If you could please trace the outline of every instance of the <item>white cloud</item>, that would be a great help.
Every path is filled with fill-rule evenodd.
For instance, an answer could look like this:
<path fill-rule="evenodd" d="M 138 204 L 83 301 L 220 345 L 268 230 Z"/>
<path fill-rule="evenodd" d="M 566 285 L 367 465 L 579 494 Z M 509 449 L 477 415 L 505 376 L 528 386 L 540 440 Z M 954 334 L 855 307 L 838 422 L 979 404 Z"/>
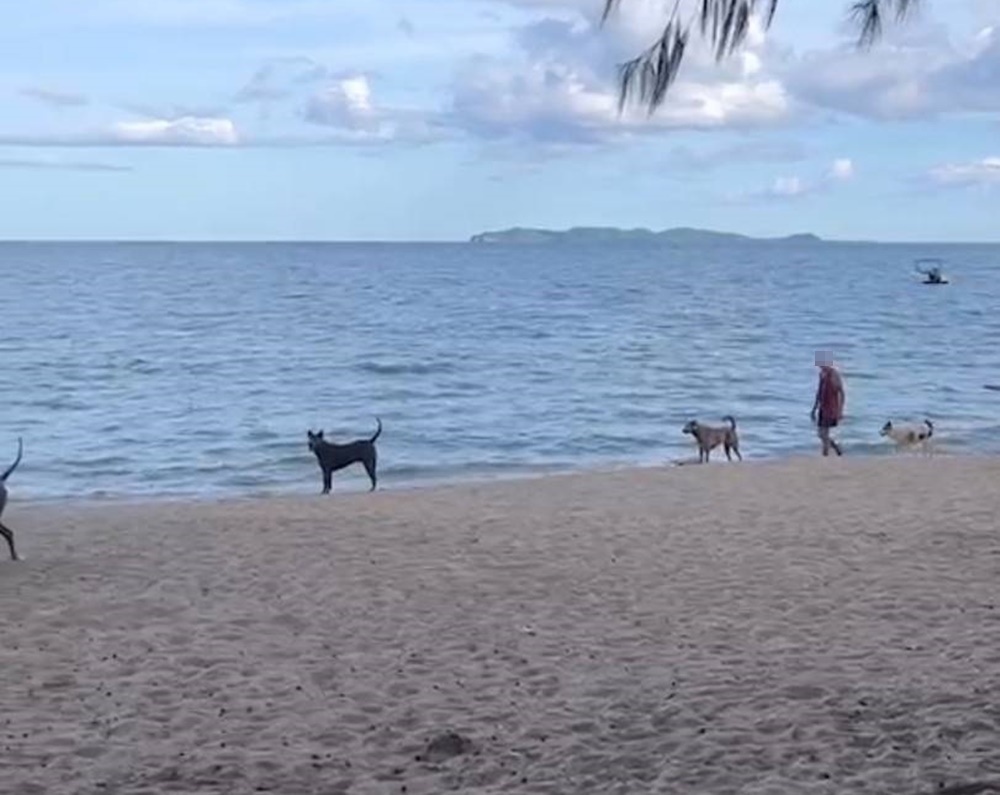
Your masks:
<path fill-rule="evenodd" d="M 977 161 L 945 164 L 930 169 L 930 176 L 932 180 L 941 185 L 962 187 L 1000 184 L 1000 156 L 990 156 Z"/>
<path fill-rule="evenodd" d="M 403 117 L 398 121 L 386 123 L 373 132 L 364 130 L 332 129 L 321 133 L 292 131 L 273 135 L 247 135 L 237 132 L 235 126 L 230 132 L 221 124 L 217 134 L 184 132 L 168 126 L 172 123 L 160 121 L 119 123 L 109 129 L 80 133 L 0 133 L 0 147 L 33 148 L 110 148 L 151 147 L 194 148 L 224 147 L 229 148 L 312 148 L 354 146 L 374 146 L 388 144 L 422 144 L 435 142 L 447 138 L 448 131 L 435 121 L 417 116 L 412 119 Z"/>
<path fill-rule="evenodd" d="M 710 86 L 727 82 L 743 85 L 759 82 L 779 88 L 784 99 L 783 114 L 798 113 L 809 107 L 878 120 L 912 119 L 967 112 L 1000 113 L 1000 17 L 996 0 L 982 0 L 982 28 L 970 35 L 962 37 L 935 21 L 930 14 L 913 15 L 904 25 L 887 25 L 884 37 L 871 50 L 856 47 L 856 29 L 838 46 L 798 54 L 769 41 L 760 19 L 753 17 L 744 47 L 728 60 L 718 63 L 694 26 L 678 80 L 664 104 L 677 105 L 687 82 Z M 602 63 L 588 50 L 588 62 L 603 79 L 613 74 L 614 63 L 633 56 L 650 44 L 668 16 L 673 3 L 661 0 L 628 0 L 599 35 L 605 39 L 607 60 Z M 602 0 L 505 0 L 509 4 L 543 10 L 559 8 L 575 11 L 575 18 L 593 22 L 602 7 Z M 681 18 L 685 20 L 693 5 L 691 0 L 681 0 Z M 743 123 L 732 113 L 724 126 Z"/>
<path fill-rule="evenodd" d="M 952 40 L 946 29 L 939 27 L 922 28 L 916 26 L 902 28 L 870 51 L 861 51 L 848 46 L 786 59 L 779 71 L 792 92 L 801 100 L 816 107 L 878 120 L 917 119 L 947 114 L 1000 111 L 1000 34 L 992 27 L 984 28 L 968 40 Z"/>
<path fill-rule="evenodd" d="M 156 119 L 139 121 L 119 122 L 112 126 L 111 137 L 123 143 L 141 145 L 198 146 L 236 146 L 240 141 L 236 126 L 230 119 L 217 118 L 183 117 L 171 120 Z"/>
<path fill-rule="evenodd" d="M 426 143 L 442 139 L 449 133 L 440 114 L 413 109 L 383 107 L 377 103 L 368 77 L 361 74 L 352 74 L 330 82 L 308 99 L 302 115 L 306 122 L 330 129 L 324 140 L 329 143 L 339 141 L 345 144 L 367 145 L 395 143 Z"/>
<path fill-rule="evenodd" d="M 594 24 L 548 18 L 520 28 L 514 36 L 515 52 L 506 58 L 478 58 L 466 64 L 456 83 L 452 115 L 452 123 L 472 134 L 494 139 L 507 138 L 546 143 L 598 143 L 629 135 L 651 134 L 668 129 L 728 129 L 757 127 L 779 123 L 789 117 L 793 103 L 783 85 L 768 72 L 763 51 L 752 49 L 763 41 L 754 34 L 741 60 L 718 68 L 710 54 L 693 46 L 686 66 L 663 106 L 651 116 L 644 109 L 630 106 L 619 116 L 614 63 L 619 54 L 631 53 L 610 29 L 601 30 Z"/>
<path fill-rule="evenodd" d="M 806 188 L 798 176 L 791 177 L 780 177 L 775 180 L 769 191 L 773 196 L 780 197 L 792 197 L 799 196 L 806 192 Z"/>
<path fill-rule="evenodd" d="M 836 184 L 846 182 L 854 178 L 855 172 L 853 161 L 849 158 L 837 158 L 822 176 L 814 180 L 805 180 L 798 175 L 777 177 L 769 186 L 761 190 L 739 193 L 729 193 L 726 197 L 729 201 L 738 203 L 750 201 L 771 200 L 787 200 L 798 199 L 832 189 Z"/>
<path fill-rule="evenodd" d="M 58 139 L 72 145 L 252 146 L 261 145 L 379 145 L 436 140 L 457 134 L 494 143 L 556 150 L 667 134 L 671 130 L 729 131 L 779 127 L 797 119 L 810 107 L 876 118 L 905 118 L 949 111 L 1000 110 L 1000 34 L 988 26 L 966 41 L 952 43 L 943 29 L 916 25 L 891 31 L 888 39 L 867 53 L 850 46 L 798 56 L 768 41 L 760 21 L 754 18 L 743 49 L 720 65 L 694 28 L 683 68 L 664 105 L 650 117 L 639 107 L 619 115 L 615 65 L 651 43 L 673 0 L 628 0 L 605 28 L 597 24 L 603 0 L 495 0 L 496 22 L 486 25 L 490 56 L 470 57 L 462 36 L 478 37 L 483 13 L 448 24 L 445 36 L 422 6 L 377 16 L 390 42 L 376 45 L 362 34 L 347 43 L 347 56 L 335 46 L 309 59 L 289 50 L 259 52 L 259 58 L 272 54 L 239 90 L 211 94 L 220 106 L 117 108 L 138 119 L 83 133 L 40 137 L 53 146 Z M 243 24 L 338 13 L 330 0 L 94 0 L 95 13 L 169 24 Z M 409 74 L 409 65 L 380 68 L 398 56 L 401 46 L 408 60 L 423 62 L 435 50 L 435 67 L 446 58 L 456 61 L 458 72 L 448 95 L 418 109 L 388 103 L 373 75 Z M 787 176 L 760 192 L 801 196 L 816 185 L 853 179 L 854 163 L 845 158 L 831 165 L 826 175 Z M 273 125 L 266 143 L 242 115 L 248 107 L 225 107 L 226 95 L 238 103 L 252 103 Z M 23 93 L 60 108 L 87 99 L 69 93 L 29 89 Z M 353 66 L 338 76 L 329 64 Z M 512 29 L 504 26 L 512 20 L 530 21 Z M 31 137 L 5 135 L 0 143 Z M 502 9 L 501 2 L 522 10 Z M 788 189 L 798 179 L 798 191 Z"/>
<path fill-rule="evenodd" d="M 765 79 L 754 81 L 679 82 L 669 103 L 660 109 L 650 122 L 653 126 L 660 125 L 673 127 L 706 128 L 763 126 L 783 121 L 788 117 L 792 103 L 783 85 L 777 80 Z"/>
<path fill-rule="evenodd" d="M 835 160 L 831 166 L 829 175 L 831 179 L 838 181 L 846 181 L 852 179 L 855 174 L 855 168 L 853 162 L 850 158 L 840 158 Z"/>
<path fill-rule="evenodd" d="M 336 15 L 339 4 L 328 0 L 281 0 L 277 2 L 270 0 L 92 0 L 89 13 L 97 18 L 112 22 L 136 22 L 152 26 L 175 27 L 202 27 L 265 26 L 286 19 Z"/>
<path fill-rule="evenodd" d="M 760 56 L 755 53 L 750 51 L 741 53 L 741 60 L 742 74 L 744 78 L 748 78 L 761 72 L 763 65 Z"/>
<path fill-rule="evenodd" d="M 132 166 L 90 161 L 71 161 L 49 158 L 0 158 L 0 169 L 31 170 L 35 171 L 43 170 L 94 172 L 111 173 L 132 171 Z"/>
<path fill-rule="evenodd" d="M 616 101 L 612 95 L 595 87 L 586 77 L 567 65 L 559 64 L 528 64 L 518 69 L 511 69 L 500 63 L 482 60 L 465 75 L 456 88 L 452 118 L 452 123 L 465 131 L 484 138 L 520 137 L 543 142 L 592 142 L 616 124 Z"/>
<path fill-rule="evenodd" d="M 738 204 L 747 203 L 756 203 L 764 201 L 788 201 L 802 198 L 817 191 L 819 185 L 805 182 L 800 176 L 795 175 L 791 176 L 780 176 L 774 179 L 771 184 L 762 189 L 742 192 L 737 191 L 727 193 L 723 198 L 730 203 Z"/>
<path fill-rule="evenodd" d="M 365 75 L 352 75 L 331 83 L 322 89 L 309 100 L 305 113 L 307 119 L 313 123 L 359 131 L 366 130 L 375 132 L 379 123 L 373 103 L 371 87 Z"/>

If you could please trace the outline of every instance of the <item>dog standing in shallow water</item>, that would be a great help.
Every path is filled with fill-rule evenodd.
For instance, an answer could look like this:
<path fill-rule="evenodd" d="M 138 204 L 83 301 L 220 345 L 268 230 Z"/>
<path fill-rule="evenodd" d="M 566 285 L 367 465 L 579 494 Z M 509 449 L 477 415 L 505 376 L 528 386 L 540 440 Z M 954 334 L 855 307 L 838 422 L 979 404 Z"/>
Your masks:
<path fill-rule="evenodd" d="M 378 425 L 376 432 L 370 439 L 357 440 L 346 444 L 338 444 L 325 441 L 323 429 L 314 434 L 311 430 L 307 431 L 308 447 L 315 455 L 322 471 L 323 483 L 322 494 L 329 494 L 331 490 L 333 473 L 355 463 L 362 463 L 371 481 L 371 491 L 375 491 L 377 484 L 377 454 L 375 444 L 381 433 L 382 427 L 380 419 L 376 418 Z"/>
<path fill-rule="evenodd" d="M 912 426 L 894 426 L 891 420 L 886 422 L 880 432 L 881 436 L 889 438 L 895 443 L 897 452 L 907 448 L 919 446 L 925 454 L 931 454 L 930 446 L 934 431 L 933 423 L 929 420 L 925 419 L 922 425 Z"/>
<path fill-rule="evenodd" d="M 23 442 L 19 437 L 18 442 L 18 452 L 15 460 L 7 470 L 0 477 L 0 516 L 1 518 L 7 501 L 8 495 L 6 484 L 7 479 L 15 470 L 21 461 L 23 450 Z M 15 548 L 13 532 L 0 522 L 0 533 L 7 542 L 12 560 L 19 560 Z"/>
<path fill-rule="evenodd" d="M 695 420 L 691 420 L 683 427 L 682 432 L 693 436 L 698 445 L 699 453 L 699 463 L 705 463 L 709 462 L 711 451 L 722 444 L 728 460 L 732 460 L 731 453 L 735 453 L 738 459 L 742 462 L 742 458 L 739 448 L 739 440 L 736 428 L 736 422 L 733 417 L 728 415 L 722 418 L 729 422 L 729 427 L 715 427 L 703 425 Z"/>

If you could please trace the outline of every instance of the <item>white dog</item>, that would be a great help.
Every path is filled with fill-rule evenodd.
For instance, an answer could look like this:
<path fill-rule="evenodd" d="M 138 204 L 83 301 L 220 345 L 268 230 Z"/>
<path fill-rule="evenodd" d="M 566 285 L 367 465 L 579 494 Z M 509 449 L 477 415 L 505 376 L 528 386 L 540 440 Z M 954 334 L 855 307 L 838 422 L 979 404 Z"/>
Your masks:
<path fill-rule="evenodd" d="M 887 421 L 880 431 L 881 436 L 889 438 L 895 443 L 897 452 L 919 446 L 926 455 L 932 451 L 930 446 L 934 431 L 933 423 L 925 418 L 923 425 L 894 426 L 891 421 Z"/>

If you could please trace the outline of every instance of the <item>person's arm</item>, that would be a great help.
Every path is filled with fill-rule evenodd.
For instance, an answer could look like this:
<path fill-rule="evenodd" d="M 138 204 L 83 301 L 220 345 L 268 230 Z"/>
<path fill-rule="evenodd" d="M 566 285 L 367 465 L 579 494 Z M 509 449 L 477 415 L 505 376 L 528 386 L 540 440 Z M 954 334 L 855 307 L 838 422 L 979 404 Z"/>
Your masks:
<path fill-rule="evenodd" d="M 823 389 L 823 382 L 824 376 L 821 374 L 819 378 L 813 405 L 810 414 L 812 421 L 815 422 L 817 417 L 817 413 L 819 408 Z"/>
<path fill-rule="evenodd" d="M 839 372 L 832 373 L 832 381 L 830 386 L 833 392 L 834 405 L 836 412 L 836 418 L 839 420 L 843 419 L 846 400 L 846 396 L 842 377 Z"/>

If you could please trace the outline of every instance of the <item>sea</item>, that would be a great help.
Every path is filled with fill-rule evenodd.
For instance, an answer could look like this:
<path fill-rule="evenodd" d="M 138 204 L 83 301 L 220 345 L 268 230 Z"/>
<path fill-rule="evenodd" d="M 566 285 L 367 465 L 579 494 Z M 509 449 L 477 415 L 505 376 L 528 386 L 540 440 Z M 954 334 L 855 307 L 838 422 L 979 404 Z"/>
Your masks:
<path fill-rule="evenodd" d="M 737 417 L 746 461 L 819 453 L 809 413 L 815 389 L 817 349 L 831 351 L 847 382 L 847 416 L 839 434 L 847 455 L 882 455 L 891 449 L 878 432 L 885 421 L 933 421 L 943 452 L 1000 453 L 1000 394 L 983 388 L 1000 380 L 1000 246 L 972 246 L 754 242 L 703 246 L 246 243 L 3 243 L 0 252 L 0 466 L 14 457 L 18 436 L 24 439 L 24 462 L 12 480 L 18 497 L 42 500 L 245 496 L 318 493 L 322 482 L 305 431 L 321 429 L 336 442 L 371 436 L 380 417 L 380 487 L 387 489 L 578 470 L 660 465 L 691 457 L 695 450 L 680 428 L 690 418 L 717 424 L 726 413 Z M 950 285 L 922 286 L 912 262 L 942 256 Z M 358 466 L 334 476 L 334 493 L 368 488 L 363 470 Z"/>

